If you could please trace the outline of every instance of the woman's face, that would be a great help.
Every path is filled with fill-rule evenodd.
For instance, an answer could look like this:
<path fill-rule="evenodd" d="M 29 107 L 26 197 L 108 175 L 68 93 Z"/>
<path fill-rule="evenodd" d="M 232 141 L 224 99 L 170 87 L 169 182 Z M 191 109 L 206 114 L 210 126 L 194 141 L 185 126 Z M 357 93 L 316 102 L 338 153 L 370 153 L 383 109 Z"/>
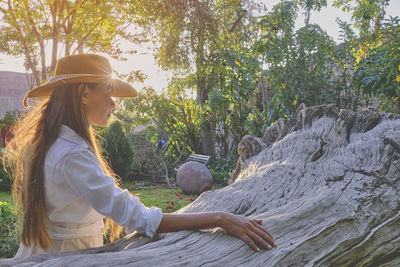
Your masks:
<path fill-rule="evenodd" d="M 83 95 L 82 102 L 87 115 L 88 123 L 103 127 L 107 125 L 107 122 L 111 115 L 111 111 L 115 106 L 115 104 L 111 97 L 112 88 L 106 87 L 102 84 L 97 84 L 95 89 L 89 89 L 87 86 Z"/>

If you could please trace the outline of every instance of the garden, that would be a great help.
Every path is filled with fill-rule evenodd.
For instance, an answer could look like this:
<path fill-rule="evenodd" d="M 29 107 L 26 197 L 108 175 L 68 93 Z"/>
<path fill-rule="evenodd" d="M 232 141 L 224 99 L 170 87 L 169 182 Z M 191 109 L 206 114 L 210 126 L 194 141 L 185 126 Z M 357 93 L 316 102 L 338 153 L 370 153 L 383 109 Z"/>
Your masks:
<path fill-rule="evenodd" d="M 200 195 L 185 195 L 176 184 L 175 170 L 193 153 L 210 156 L 209 169 L 213 177 L 213 190 L 225 187 L 229 184 L 239 158 L 238 149 L 242 138 L 249 135 L 262 138 L 267 128 L 274 125 L 279 118 L 286 118 L 302 107 L 329 104 L 354 111 L 369 108 L 382 112 L 400 113 L 400 18 L 385 15 L 390 0 L 337 0 L 333 1 L 317 0 L 282 1 L 268 8 L 258 1 L 248 0 L 239 1 L 233 0 L 211 1 L 81 1 L 20 1 L 9 1 L 8 5 L 1 2 L 0 53 L 25 57 L 26 71 L 32 74 L 30 84 L 42 84 L 54 70 L 60 48 L 65 55 L 84 52 L 104 54 L 110 58 L 123 61 L 125 55 L 138 52 L 132 47 L 151 45 L 157 65 L 171 75 L 168 85 L 160 91 L 144 84 L 148 77 L 139 69 L 133 69 L 126 73 L 114 73 L 120 78 L 130 83 L 143 84 L 136 98 L 114 100 L 116 104 L 109 126 L 103 128 L 95 127 L 103 155 L 119 179 L 121 186 L 140 198 L 145 205 L 158 207 L 167 213 L 174 212 L 196 200 Z M 0 172 L 0 257 L 6 258 L 13 257 L 19 245 L 20 218 L 11 195 L 12 180 L 6 158 L 2 157 Z M 310 18 L 329 4 L 352 15 L 352 24 L 336 18 L 341 36 L 336 41 L 319 25 L 311 22 Z M 15 117 L 11 111 L 0 120 L 0 129 L 9 132 L 8 138 L 12 138 L 12 126 L 22 113 Z M 304 14 L 305 22 L 297 26 L 296 18 Z M 129 49 L 120 49 L 119 40 L 127 42 Z M 51 51 L 43 48 L 47 41 L 52 42 Z"/>

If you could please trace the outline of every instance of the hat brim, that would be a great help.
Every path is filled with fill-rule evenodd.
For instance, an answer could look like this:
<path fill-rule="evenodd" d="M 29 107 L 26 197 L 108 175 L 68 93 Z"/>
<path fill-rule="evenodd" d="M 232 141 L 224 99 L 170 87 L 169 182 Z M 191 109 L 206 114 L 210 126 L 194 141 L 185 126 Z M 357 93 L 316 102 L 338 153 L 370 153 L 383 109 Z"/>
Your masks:
<path fill-rule="evenodd" d="M 136 97 L 137 93 L 136 89 L 129 84 L 121 80 L 113 78 L 109 76 L 81 76 L 77 77 L 73 77 L 66 79 L 59 80 L 54 82 L 48 82 L 36 87 L 28 92 L 25 96 L 23 102 L 24 106 L 27 107 L 27 102 L 28 98 L 33 98 L 50 97 L 53 92 L 54 88 L 60 86 L 68 84 L 79 83 L 103 83 L 108 86 L 112 87 L 112 91 L 111 95 L 114 97 Z"/>

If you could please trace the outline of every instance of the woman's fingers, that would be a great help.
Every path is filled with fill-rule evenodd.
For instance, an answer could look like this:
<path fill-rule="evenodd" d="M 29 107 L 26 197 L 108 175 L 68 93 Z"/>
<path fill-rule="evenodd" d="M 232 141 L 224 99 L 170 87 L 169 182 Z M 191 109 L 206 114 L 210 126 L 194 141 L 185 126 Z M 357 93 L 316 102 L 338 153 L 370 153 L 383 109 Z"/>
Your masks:
<path fill-rule="evenodd" d="M 257 219 L 257 220 L 247 218 L 241 215 L 226 214 L 226 219 L 223 224 L 222 227 L 230 233 L 240 238 L 248 244 L 252 249 L 256 251 L 260 251 L 258 246 L 262 247 L 268 250 L 272 249 L 272 247 L 276 247 L 275 241 L 271 234 L 267 230 L 261 226 L 262 220 Z"/>
<path fill-rule="evenodd" d="M 247 243 L 254 251 L 259 252 L 260 250 L 256 245 L 254 242 L 249 236 L 245 235 L 240 238 Z"/>
<path fill-rule="evenodd" d="M 266 240 L 256 233 L 254 232 L 249 232 L 248 235 L 254 241 L 260 246 L 268 250 L 271 250 L 272 248 L 272 247 Z"/>
<path fill-rule="evenodd" d="M 261 229 L 257 228 L 259 227 L 254 227 L 252 230 L 255 234 L 261 238 L 271 246 L 276 247 L 276 245 L 273 238 L 266 232 Z"/>
<path fill-rule="evenodd" d="M 255 228 L 259 231 L 261 231 L 260 235 L 264 237 L 272 246 L 276 247 L 275 239 L 274 239 L 270 233 L 257 222 L 257 220 L 256 219 L 256 223 L 253 224 Z"/>

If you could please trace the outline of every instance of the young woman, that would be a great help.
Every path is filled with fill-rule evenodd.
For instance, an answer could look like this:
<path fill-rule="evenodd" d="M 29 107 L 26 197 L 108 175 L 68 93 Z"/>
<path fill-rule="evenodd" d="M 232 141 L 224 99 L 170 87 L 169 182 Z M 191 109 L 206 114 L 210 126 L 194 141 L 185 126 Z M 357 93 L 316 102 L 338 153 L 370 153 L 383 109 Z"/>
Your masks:
<path fill-rule="evenodd" d="M 54 76 L 46 83 L 28 92 L 24 100 L 25 107 L 29 98 L 44 98 L 29 111 L 16 125 L 14 129 L 15 136 L 7 146 L 5 155 L 13 170 L 13 194 L 22 209 L 22 243 L 15 257 L 24 257 L 49 251 L 71 250 L 95 247 L 103 245 L 103 216 L 112 220 L 112 237 L 118 237 L 122 226 L 132 231 L 136 230 L 150 237 L 157 233 L 216 227 L 222 227 L 230 233 L 242 239 L 254 250 L 259 251 L 259 246 L 269 250 L 276 245 L 273 238 L 261 225 L 261 220 L 252 220 L 242 216 L 221 212 L 213 212 L 190 214 L 163 214 L 160 209 L 155 207 L 147 208 L 135 197 L 125 190 L 119 188 L 112 171 L 99 152 L 92 125 L 105 126 L 115 105 L 111 97 L 134 97 L 138 94 L 133 87 L 122 81 L 111 78 L 111 67 L 107 59 L 98 55 L 85 54 L 67 56 L 58 60 Z"/>

